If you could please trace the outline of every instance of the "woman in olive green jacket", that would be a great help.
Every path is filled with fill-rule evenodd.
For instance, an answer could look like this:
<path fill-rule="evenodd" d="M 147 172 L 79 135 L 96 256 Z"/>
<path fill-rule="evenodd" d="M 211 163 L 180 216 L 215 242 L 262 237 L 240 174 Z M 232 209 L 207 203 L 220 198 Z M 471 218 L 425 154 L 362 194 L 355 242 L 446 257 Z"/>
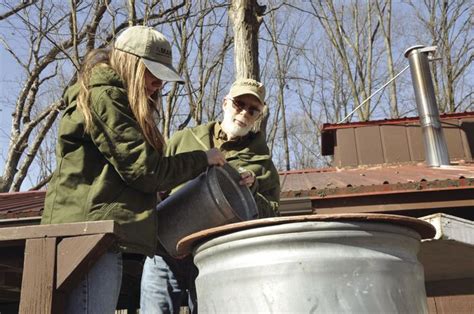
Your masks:
<path fill-rule="evenodd" d="M 97 50 L 86 56 L 77 83 L 66 91 L 65 100 L 67 106 L 60 122 L 57 149 L 57 168 L 49 185 L 41 224 L 104 220 L 114 220 L 121 225 L 125 236 L 118 244 L 117 250 L 108 253 L 98 260 L 92 270 L 85 276 L 84 280 L 70 295 L 67 304 L 67 313 L 113 313 L 118 299 L 122 273 L 120 252 L 130 252 L 151 255 L 155 252 L 156 240 L 156 218 L 154 209 L 157 202 L 157 191 L 170 189 L 200 174 L 209 165 L 222 165 L 226 160 L 216 148 L 207 152 L 195 151 L 170 157 L 164 157 L 164 140 L 156 125 L 156 106 L 160 103 L 157 95 L 164 81 L 183 82 L 172 65 L 171 46 L 162 34 L 149 27 L 135 26 L 127 29 L 119 36 L 110 51 Z"/>

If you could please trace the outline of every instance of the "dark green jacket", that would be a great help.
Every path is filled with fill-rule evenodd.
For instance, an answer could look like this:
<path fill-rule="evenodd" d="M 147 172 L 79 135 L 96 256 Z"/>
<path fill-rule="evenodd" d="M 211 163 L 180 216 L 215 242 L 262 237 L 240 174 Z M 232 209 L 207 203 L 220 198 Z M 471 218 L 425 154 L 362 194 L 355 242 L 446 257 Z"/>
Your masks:
<path fill-rule="evenodd" d="M 225 135 L 222 131 L 219 123 L 211 122 L 194 128 L 188 128 L 175 133 L 171 138 L 167 146 L 166 155 L 170 156 L 181 153 L 197 150 L 205 150 L 215 147 L 222 151 L 230 165 L 237 169 L 241 168 L 252 171 L 256 176 L 256 182 L 251 189 L 254 195 L 258 208 L 260 218 L 269 217 L 279 215 L 278 211 L 280 191 L 279 176 L 269 154 L 269 150 L 264 137 L 260 132 L 256 133 L 250 133 L 246 136 L 237 140 L 226 140 Z"/>
<path fill-rule="evenodd" d="M 123 226 L 126 236 L 120 244 L 124 251 L 153 255 L 156 245 L 156 219 L 155 208 L 157 201 L 157 191 L 170 189 L 200 174 L 207 166 L 207 157 L 203 151 L 191 152 L 170 157 L 165 157 L 146 142 L 138 124 L 129 106 L 126 91 L 120 78 L 114 71 L 107 67 L 97 67 L 92 74 L 90 82 L 91 96 L 92 129 L 89 135 L 84 129 L 84 117 L 75 104 L 79 89 L 77 84 L 71 87 L 65 95 L 66 108 L 60 122 L 57 147 L 57 168 L 48 187 L 42 219 L 42 224 L 105 220 L 114 220 Z"/>

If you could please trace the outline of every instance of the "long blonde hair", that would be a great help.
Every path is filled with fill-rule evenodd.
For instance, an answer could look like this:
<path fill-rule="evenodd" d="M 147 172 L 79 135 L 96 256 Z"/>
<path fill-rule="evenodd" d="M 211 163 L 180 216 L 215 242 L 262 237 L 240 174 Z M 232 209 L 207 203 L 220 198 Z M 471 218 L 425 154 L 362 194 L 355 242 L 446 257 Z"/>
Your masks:
<path fill-rule="evenodd" d="M 126 90 L 130 107 L 136 119 L 147 142 L 157 150 L 161 152 L 163 151 L 165 143 L 164 139 L 158 128 L 154 118 L 156 115 L 156 107 L 159 99 L 153 99 L 147 95 L 145 85 L 145 75 L 146 67 L 139 57 L 113 48 L 110 50 L 98 49 L 92 51 L 86 55 L 78 80 L 80 86 L 80 90 L 77 101 L 77 105 L 84 115 L 86 132 L 90 132 L 92 125 L 92 118 L 90 106 L 90 91 L 89 82 L 93 69 L 98 66 L 109 67 L 115 71 L 122 79 Z"/>

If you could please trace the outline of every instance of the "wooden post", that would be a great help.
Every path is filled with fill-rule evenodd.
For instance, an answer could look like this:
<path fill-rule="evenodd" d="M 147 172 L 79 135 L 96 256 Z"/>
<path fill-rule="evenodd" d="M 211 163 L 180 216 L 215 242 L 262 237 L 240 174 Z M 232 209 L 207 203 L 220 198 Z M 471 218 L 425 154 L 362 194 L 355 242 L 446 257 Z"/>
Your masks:
<path fill-rule="evenodd" d="M 53 296 L 55 288 L 55 282 L 54 278 L 56 263 L 56 238 L 43 238 L 41 239 L 30 239 L 26 240 L 24 265 L 21 292 L 20 306 L 19 313 L 24 314 L 36 313 L 39 314 L 53 313 Z"/>

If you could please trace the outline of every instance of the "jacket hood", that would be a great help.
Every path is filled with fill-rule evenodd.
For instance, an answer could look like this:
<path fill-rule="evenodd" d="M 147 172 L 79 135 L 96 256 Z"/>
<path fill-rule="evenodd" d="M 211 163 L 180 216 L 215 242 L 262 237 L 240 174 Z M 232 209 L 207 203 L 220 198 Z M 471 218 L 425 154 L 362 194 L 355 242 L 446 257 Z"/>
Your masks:
<path fill-rule="evenodd" d="M 102 66 L 100 65 L 95 67 L 92 71 L 91 77 L 89 83 L 89 88 L 104 86 L 109 86 L 113 87 L 124 88 L 124 84 L 119 76 L 114 70 L 107 66 Z M 64 98 L 67 105 L 69 105 L 76 100 L 80 91 L 80 86 L 78 82 L 77 82 L 69 88 L 66 92 Z"/>
<path fill-rule="evenodd" d="M 124 87 L 122 80 L 116 72 L 108 66 L 99 65 L 95 67 L 92 71 L 91 78 L 90 77 L 89 87 L 94 88 L 92 87 L 105 86 L 112 86 L 122 88 Z"/>

